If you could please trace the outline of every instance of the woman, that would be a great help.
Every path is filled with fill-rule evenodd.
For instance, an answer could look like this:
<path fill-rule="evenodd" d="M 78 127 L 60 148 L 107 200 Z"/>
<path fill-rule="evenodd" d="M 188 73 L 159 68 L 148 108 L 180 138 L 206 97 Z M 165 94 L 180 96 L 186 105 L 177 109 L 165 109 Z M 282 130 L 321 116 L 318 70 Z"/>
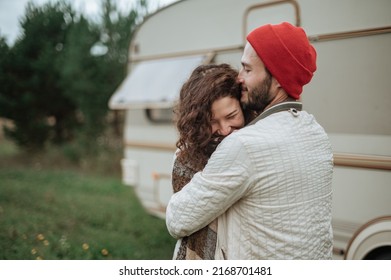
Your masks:
<path fill-rule="evenodd" d="M 178 103 L 175 109 L 176 123 L 179 134 L 179 139 L 176 144 L 178 149 L 174 163 L 172 175 L 172 183 L 174 192 L 178 192 L 188 183 L 195 173 L 203 169 L 212 153 L 224 137 L 245 125 L 252 117 L 252 112 L 243 112 L 240 103 L 241 87 L 237 80 L 238 72 L 234 70 L 227 64 L 218 65 L 203 65 L 196 68 L 181 89 Z M 217 221 L 215 220 L 206 227 L 178 241 L 174 254 L 174 259 L 214 259 L 216 244 Z"/>

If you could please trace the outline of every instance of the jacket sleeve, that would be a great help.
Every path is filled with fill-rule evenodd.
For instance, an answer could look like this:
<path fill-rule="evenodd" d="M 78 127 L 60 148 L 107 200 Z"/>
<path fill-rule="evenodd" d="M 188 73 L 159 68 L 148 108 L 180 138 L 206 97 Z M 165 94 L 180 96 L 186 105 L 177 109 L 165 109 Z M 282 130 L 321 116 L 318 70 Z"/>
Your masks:
<path fill-rule="evenodd" d="M 228 208 L 246 194 L 250 167 L 248 155 L 237 133 L 234 133 L 225 139 L 218 147 L 211 157 L 203 171 L 196 173 L 192 179 L 183 189 L 172 196 L 168 204 L 166 212 L 166 223 L 169 233 L 176 238 L 187 236 L 204 227 L 220 215 L 224 213 Z"/>

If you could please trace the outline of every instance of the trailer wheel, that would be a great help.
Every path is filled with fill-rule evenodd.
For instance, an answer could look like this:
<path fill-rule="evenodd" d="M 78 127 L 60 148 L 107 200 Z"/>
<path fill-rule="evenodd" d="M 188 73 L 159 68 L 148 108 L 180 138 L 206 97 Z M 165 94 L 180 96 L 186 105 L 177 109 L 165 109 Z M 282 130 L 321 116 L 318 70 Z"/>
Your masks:
<path fill-rule="evenodd" d="M 377 218 L 371 221 L 362 226 L 354 235 L 350 241 L 346 252 L 345 259 L 362 259 L 391 260 L 391 216 Z"/>
<path fill-rule="evenodd" d="M 385 246 L 376 249 L 372 251 L 364 257 L 364 260 L 391 260 L 391 246 Z"/>

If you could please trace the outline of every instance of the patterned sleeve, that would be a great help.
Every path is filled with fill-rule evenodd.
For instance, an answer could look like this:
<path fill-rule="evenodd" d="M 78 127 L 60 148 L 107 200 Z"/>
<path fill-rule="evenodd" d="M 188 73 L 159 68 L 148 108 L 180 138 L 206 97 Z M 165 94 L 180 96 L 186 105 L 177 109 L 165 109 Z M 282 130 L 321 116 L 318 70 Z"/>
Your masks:
<path fill-rule="evenodd" d="M 174 193 L 175 193 L 181 190 L 191 179 L 196 172 L 195 170 L 190 167 L 190 166 L 185 164 L 181 161 L 176 158 L 174 162 L 172 173 L 172 184 Z"/>

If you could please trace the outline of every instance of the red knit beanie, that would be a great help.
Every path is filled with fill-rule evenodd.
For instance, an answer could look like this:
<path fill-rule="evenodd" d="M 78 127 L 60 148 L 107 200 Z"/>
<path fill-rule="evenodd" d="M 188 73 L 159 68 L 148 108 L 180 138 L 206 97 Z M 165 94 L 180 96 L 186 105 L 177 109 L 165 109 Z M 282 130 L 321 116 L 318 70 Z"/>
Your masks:
<path fill-rule="evenodd" d="M 309 83 L 312 78 L 313 74 L 316 70 L 316 51 L 310 43 L 303 29 L 292 25 L 289 23 L 285 22 L 277 25 L 264 25 L 252 31 L 246 38 L 263 62 L 265 66 L 276 79 L 287 93 L 295 99 L 299 99 L 302 89 L 305 84 Z"/>

